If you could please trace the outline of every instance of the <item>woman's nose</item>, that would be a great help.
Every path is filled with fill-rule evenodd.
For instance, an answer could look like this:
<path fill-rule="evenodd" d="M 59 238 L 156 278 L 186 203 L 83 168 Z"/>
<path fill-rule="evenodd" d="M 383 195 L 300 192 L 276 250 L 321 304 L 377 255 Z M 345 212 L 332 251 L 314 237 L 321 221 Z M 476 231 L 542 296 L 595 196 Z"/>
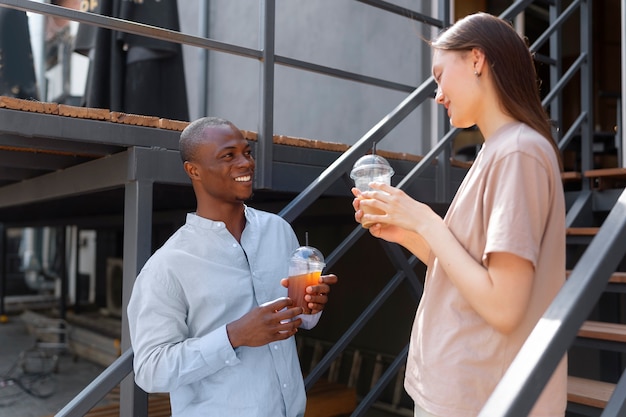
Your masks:
<path fill-rule="evenodd" d="M 437 87 L 436 91 L 435 89 L 435 99 L 436 103 L 441 104 L 443 104 L 443 95 L 440 87 Z"/>

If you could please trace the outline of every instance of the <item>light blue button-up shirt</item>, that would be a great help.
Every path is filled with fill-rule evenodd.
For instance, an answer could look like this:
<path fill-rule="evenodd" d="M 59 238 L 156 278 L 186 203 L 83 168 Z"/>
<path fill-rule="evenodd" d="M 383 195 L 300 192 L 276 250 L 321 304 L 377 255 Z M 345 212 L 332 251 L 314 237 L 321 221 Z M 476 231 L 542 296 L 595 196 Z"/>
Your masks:
<path fill-rule="evenodd" d="M 169 392 L 173 416 L 256 417 L 300 416 L 304 414 L 306 400 L 301 371 L 293 337 L 259 347 L 232 347 L 227 336 L 226 324 L 238 319 L 255 307 L 287 295 L 287 291 L 279 282 L 288 275 L 288 257 L 298 246 L 298 241 L 289 224 L 278 216 L 246 207 L 245 212 L 247 222 L 239 244 L 222 223 L 188 213 L 186 222 L 146 263 L 136 280 L 128 307 L 131 342 L 134 350 L 135 382 L 147 392 Z M 320 314 L 308 317 L 313 320 L 305 327 L 309 328 L 317 323 Z"/>

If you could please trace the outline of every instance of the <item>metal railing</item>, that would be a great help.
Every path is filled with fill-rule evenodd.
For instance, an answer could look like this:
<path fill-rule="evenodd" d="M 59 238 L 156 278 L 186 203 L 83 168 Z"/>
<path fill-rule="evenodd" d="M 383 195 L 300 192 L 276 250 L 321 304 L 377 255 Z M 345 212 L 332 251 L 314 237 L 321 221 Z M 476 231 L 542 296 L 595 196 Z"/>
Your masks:
<path fill-rule="evenodd" d="M 274 65 L 283 65 L 340 78 L 411 93 L 403 101 L 325 170 L 320 176 L 281 211 L 280 215 L 291 222 L 322 195 L 326 189 L 349 170 L 355 161 L 388 133 L 421 104 L 431 98 L 436 83 L 430 76 L 418 88 L 276 55 L 274 49 L 275 0 L 262 1 L 261 49 L 251 49 L 164 29 L 26 0 L 0 0 L 0 6 L 65 18 L 83 23 L 246 57 L 260 61 L 262 65 L 262 98 L 259 113 L 257 187 L 264 188 L 270 187 L 272 158 Z M 608 276 L 612 265 L 619 253 L 616 242 L 626 237 L 625 193 L 618 203 L 551 307 L 542 319 L 480 415 L 522 416 L 527 413 L 573 339 L 585 316 L 595 303 Z M 584 170 L 591 168 L 592 154 L 591 25 L 591 1 L 573 1 L 564 12 L 560 10 L 560 0 L 548 2 L 550 11 L 550 26 L 530 48 L 536 52 L 545 42 L 550 42 L 550 57 L 537 57 L 551 66 L 551 90 L 544 99 L 544 104 L 559 121 L 561 95 L 564 87 L 580 72 L 581 113 L 558 141 L 559 149 L 566 149 L 575 134 L 581 135 L 581 158 Z M 383 289 L 305 379 L 305 385 L 308 390 L 344 349 L 397 287 L 406 279 L 418 300 L 423 289 L 413 270 L 418 261 L 414 256 L 407 259 L 396 245 L 384 244 L 385 251 L 398 270 Z M 56 416 L 80 416 L 89 410 L 113 387 L 132 372 L 132 352 L 129 348 Z M 444 134 L 442 138 L 404 178 L 397 187 L 405 189 L 414 181 L 437 159 L 440 178 L 446 178 L 445 171 L 450 169 L 449 150 L 458 130 L 452 129 Z M 576 12 L 580 15 L 581 39 L 580 55 L 565 73 L 561 73 L 561 48 L 560 41 L 562 24 Z M 448 25 L 449 7 L 448 1 L 441 0 L 437 3 L 441 18 L 437 19 L 379 0 L 356 0 L 362 3 L 440 28 Z M 406 346 L 371 390 L 360 402 L 352 416 L 363 415 L 398 371 L 406 357 Z M 330 268 L 366 231 L 357 225 L 351 233 L 326 259 Z M 622 407 L 626 395 L 626 381 L 621 381 L 607 410 Z M 501 16 L 510 20 L 526 9 L 533 1 L 516 1 Z M 559 126 L 559 136 L 565 127 Z M 441 195 L 450 195 L 444 189 Z M 122 416 L 129 413 L 122 409 Z"/>

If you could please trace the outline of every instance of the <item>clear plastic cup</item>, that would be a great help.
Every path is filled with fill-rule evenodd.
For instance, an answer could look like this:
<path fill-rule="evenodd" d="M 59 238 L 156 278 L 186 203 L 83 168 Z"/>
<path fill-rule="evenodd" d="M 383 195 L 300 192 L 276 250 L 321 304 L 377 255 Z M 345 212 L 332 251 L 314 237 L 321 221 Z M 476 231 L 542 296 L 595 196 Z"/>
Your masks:
<path fill-rule="evenodd" d="M 362 157 L 355 163 L 351 172 L 350 177 L 355 181 L 355 187 L 362 192 L 373 190 L 369 185 L 372 182 L 379 182 L 391 185 L 391 178 L 394 173 L 393 169 L 385 158 L 379 155 L 373 154 L 369 154 Z M 386 214 L 382 211 L 377 209 L 362 207 L 364 214 Z M 367 228 L 371 227 L 374 223 L 370 222 L 362 222 L 362 227 Z"/>
<path fill-rule="evenodd" d="M 322 271 L 325 266 L 324 257 L 318 249 L 310 246 L 301 246 L 291 254 L 289 265 L 289 275 L 288 296 L 293 302 L 293 306 L 299 306 L 303 308 L 304 314 L 310 314 L 312 310 L 308 308 L 308 303 L 304 298 L 306 294 L 306 287 L 318 284 Z"/>

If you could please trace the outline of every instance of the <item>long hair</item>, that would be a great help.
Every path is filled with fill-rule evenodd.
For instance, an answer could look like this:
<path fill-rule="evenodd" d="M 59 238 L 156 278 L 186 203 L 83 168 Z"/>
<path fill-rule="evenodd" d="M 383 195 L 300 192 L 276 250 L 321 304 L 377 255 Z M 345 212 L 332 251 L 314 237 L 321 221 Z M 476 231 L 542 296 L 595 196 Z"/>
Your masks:
<path fill-rule="evenodd" d="M 433 48 L 454 51 L 469 51 L 475 48 L 480 50 L 484 53 L 492 74 L 497 94 L 504 111 L 514 118 L 530 126 L 546 138 L 551 144 L 556 154 L 559 164 L 561 164 L 560 152 L 552 136 L 551 124 L 541 102 L 539 92 L 539 83 L 532 55 L 525 41 L 514 29 L 512 25 L 501 19 L 486 13 L 479 12 L 465 17 L 457 22 L 430 43 Z"/>

